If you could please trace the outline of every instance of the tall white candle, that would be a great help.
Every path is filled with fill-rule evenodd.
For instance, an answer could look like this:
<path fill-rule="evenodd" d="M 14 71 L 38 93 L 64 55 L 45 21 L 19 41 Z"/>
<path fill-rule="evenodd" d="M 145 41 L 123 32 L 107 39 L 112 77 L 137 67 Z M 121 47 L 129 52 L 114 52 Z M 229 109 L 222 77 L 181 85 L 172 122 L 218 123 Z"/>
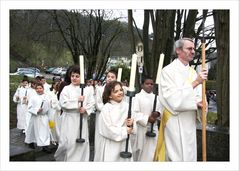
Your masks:
<path fill-rule="evenodd" d="M 117 81 L 121 82 L 122 70 L 122 68 L 118 68 Z"/>
<path fill-rule="evenodd" d="M 80 68 L 80 83 L 83 84 L 84 84 L 84 59 L 83 55 L 81 55 L 79 56 Z"/>
<path fill-rule="evenodd" d="M 136 77 L 135 73 L 136 75 L 137 60 L 137 55 L 135 54 L 132 55 L 131 67 L 130 80 L 129 87 L 129 91 L 135 91 L 135 86 L 134 88 L 135 82 L 135 75 Z"/>
<path fill-rule="evenodd" d="M 156 81 L 155 83 L 158 84 L 160 83 L 160 79 L 161 71 L 163 67 L 164 58 L 164 54 L 162 53 L 161 52 L 160 57 L 158 67 Z"/>

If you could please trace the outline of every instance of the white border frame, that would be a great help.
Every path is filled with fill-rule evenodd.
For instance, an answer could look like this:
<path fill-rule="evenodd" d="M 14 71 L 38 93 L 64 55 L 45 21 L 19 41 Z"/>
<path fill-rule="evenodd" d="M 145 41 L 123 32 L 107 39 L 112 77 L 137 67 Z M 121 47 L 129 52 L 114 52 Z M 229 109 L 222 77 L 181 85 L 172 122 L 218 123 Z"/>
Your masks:
<path fill-rule="evenodd" d="M 163 170 L 238 170 L 238 91 L 238 22 L 238 0 L 218 1 L 170 1 L 172 0 L 164 1 L 128 1 L 124 0 L 118 1 L 113 0 L 111 1 L 19 1 L 11 1 L 1 0 L 1 23 L 0 27 L 1 31 L 1 50 L 0 48 L 1 56 L 0 60 L 1 70 L 1 104 L 0 108 L 1 112 L 0 124 L 1 128 L 1 143 L 0 158 L 1 170 L 82 170 Z M 230 9 L 230 71 L 230 92 L 233 91 L 233 95 L 230 93 L 230 162 L 183 162 L 185 163 L 178 162 L 170 163 L 166 162 L 162 163 L 154 162 L 113 163 L 87 162 L 84 163 L 80 162 L 9 162 L 9 100 L 13 99 L 9 95 L 9 9 L 74 9 L 78 7 L 80 9 L 151 9 Z"/>

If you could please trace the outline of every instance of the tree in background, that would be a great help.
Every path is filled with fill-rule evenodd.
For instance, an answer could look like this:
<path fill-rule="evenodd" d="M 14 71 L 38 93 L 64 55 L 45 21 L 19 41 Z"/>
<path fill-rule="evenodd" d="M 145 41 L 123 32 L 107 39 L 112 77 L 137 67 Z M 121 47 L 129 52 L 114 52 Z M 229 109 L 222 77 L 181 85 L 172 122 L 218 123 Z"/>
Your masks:
<path fill-rule="evenodd" d="M 120 26 L 120 22 L 117 22 L 118 18 L 111 20 L 110 19 L 112 11 L 100 10 L 53 10 L 51 13 L 53 18 L 55 21 L 63 38 L 64 42 L 65 42 L 72 55 L 74 63 L 79 63 L 79 55 L 84 55 L 85 58 L 87 78 L 91 78 L 95 72 L 98 79 L 104 71 L 107 61 L 110 56 L 112 47 L 114 42 L 123 31 L 122 27 Z"/>
<path fill-rule="evenodd" d="M 217 97 L 218 125 L 223 126 L 229 127 L 230 116 L 229 113 L 230 113 L 229 108 L 229 55 L 229 49 L 230 45 L 229 36 L 229 27 L 230 23 L 229 16 L 229 10 L 213 10 L 213 14 L 215 25 L 215 30 L 217 49 L 218 60 L 217 65 Z"/>

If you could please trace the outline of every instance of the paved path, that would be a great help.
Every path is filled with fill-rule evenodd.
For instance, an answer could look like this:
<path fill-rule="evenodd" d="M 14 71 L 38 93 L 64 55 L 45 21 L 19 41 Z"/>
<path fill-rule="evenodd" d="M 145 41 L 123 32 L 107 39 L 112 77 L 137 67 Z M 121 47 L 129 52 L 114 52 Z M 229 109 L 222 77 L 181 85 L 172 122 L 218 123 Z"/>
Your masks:
<path fill-rule="evenodd" d="M 39 147 L 34 148 L 36 149 L 30 149 L 28 145 L 24 143 L 25 138 L 25 134 L 22 133 L 20 129 L 15 128 L 10 130 L 10 161 L 55 161 L 54 156 L 54 154 L 56 150 L 56 146 L 52 145 L 49 146 L 49 147 L 52 152 L 50 153 L 43 152 L 41 148 Z M 93 150 L 94 148 L 92 144 L 90 147 L 90 161 L 93 161 L 93 154 L 94 152 Z"/>
<path fill-rule="evenodd" d="M 29 148 L 29 146 L 28 145 L 24 143 L 25 138 L 25 134 L 22 133 L 20 129 L 15 128 L 10 130 L 10 161 L 55 161 L 54 158 L 55 149 L 57 149 L 52 145 L 48 147 L 53 151 L 49 154 L 45 152 L 44 153 L 40 147 L 34 148 L 36 149 Z"/>

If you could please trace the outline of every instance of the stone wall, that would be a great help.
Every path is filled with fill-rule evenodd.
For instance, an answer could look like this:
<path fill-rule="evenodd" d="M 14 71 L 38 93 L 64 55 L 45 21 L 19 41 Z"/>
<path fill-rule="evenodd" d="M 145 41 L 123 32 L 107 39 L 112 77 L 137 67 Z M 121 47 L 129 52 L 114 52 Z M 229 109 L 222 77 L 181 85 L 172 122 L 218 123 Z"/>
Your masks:
<path fill-rule="evenodd" d="M 228 128 L 221 128 L 217 126 L 213 125 L 207 125 L 206 134 L 206 143 L 207 157 L 207 161 L 230 161 L 230 157 L 229 152 L 230 151 L 229 130 Z M 202 125 L 198 124 L 197 131 L 197 155 L 198 161 L 202 161 L 202 135 L 201 126 Z"/>

